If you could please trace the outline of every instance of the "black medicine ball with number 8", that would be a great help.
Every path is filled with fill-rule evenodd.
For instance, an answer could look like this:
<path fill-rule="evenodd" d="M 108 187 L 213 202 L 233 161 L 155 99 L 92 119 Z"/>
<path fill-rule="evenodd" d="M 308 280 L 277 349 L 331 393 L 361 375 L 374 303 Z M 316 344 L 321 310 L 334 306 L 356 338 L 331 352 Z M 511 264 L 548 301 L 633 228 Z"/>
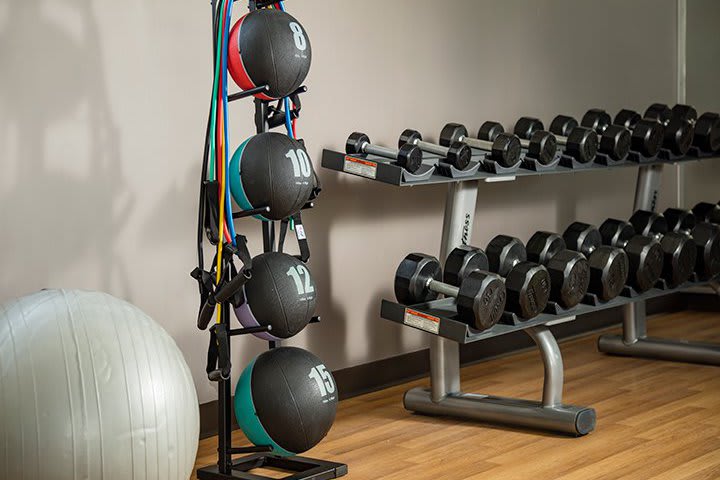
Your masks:
<path fill-rule="evenodd" d="M 302 85 L 309 71 L 312 55 L 310 43 L 306 32 L 297 20 L 289 14 L 279 10 L 262 9 L 247 14 L 238 21 L 231 31 L 228 56 L 228 68 L 231 75 L 241 89 L 246 90 L 263 85 L 268 85 L 270 90 L 266 93 L 256 94 L 256 97 L 266 100 L 276 99 L 290 95 Z"/>
<path fill-rule="evenodd" d="M 244 327 L 271 326 L 270 332 L 258 333 L 257 337 L 270 341 L 288 338 L 300 332 L 310 321 L 315 311 L 316 299 L 315 286 L 307 266 L 295 257 L 279 252 L 269 252 L 255 257 L 252 262 L 252 277 L 244 286 L 245 302 L 235 308 L 236 317 Z"/>
<path fill-rule="evenodd" d="M 256 218 L 263 220 L 282 220 L 297 213 L 309 200 L 315 185 L 315 177 L 312 164 L 305 148 L 301 142 L 279 133 L 263 133 L 254 136 L 244 142 L 237 150 L 232 158 L 228 175 L 232 197 L 244 211 L 269 206 L 270 212 Z"/>

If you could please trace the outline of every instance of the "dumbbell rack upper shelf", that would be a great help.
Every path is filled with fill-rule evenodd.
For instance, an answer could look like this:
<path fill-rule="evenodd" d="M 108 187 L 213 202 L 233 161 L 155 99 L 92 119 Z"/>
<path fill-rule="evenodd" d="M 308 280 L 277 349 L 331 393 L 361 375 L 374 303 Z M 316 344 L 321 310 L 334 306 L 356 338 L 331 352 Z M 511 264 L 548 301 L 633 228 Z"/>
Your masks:
<path fill-rule="evenodd" d="M 493 182 L 512 181 L 518 177 L 606 170 L 616 168 L 671 164 L 693 162 L 708 156 L 697 154 L 679 158 L 667 155 L 651 158 L 642 158 L 633 152 L 625 160 L 609 162 L 605 164 L 598 161 L 583 164 L 559 162 L 552 167 L 537 169 L 528 168 L 527 164 L 523 162 L 515 169 L 502 169 L 502 171 L 490 171 L 485 169 L 483 165 L 493 165 L 492 162 L 485 163 L 486 155 L 475 150 L 470 168 L 464 172 L 453 171 L 447 168 L 449 175 L 439 174 L 442 170 L 438 165 L 441 159 L 435 155 L 424 153 L 423 167 L 413 175 L 388 159 L 373 155 L 355 154 L 351 155 L 325 148 L 322 159 L 322 166 L 329 169 L 397 186 L 410 186 L 426 184 L 439 184 L 462 181 L 478 181 Z"/>

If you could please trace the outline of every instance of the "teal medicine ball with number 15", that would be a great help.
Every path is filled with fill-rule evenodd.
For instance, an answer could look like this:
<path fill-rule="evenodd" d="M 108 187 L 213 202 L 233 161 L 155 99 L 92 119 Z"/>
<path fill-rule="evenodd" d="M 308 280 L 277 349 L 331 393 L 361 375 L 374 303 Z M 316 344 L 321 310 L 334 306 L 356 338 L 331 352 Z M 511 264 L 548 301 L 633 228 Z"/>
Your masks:
<path fill-rule="evenodd" d="M 271 447 L 273 455 L 290 456 L 302 453 L 314 447 L 327 435 L 335 419 L 338 397 L 334 378 L 319 358 L 305 350 L 294 347 L 279 347 L 261 354 L 246 367 L 237 384 L 234 400 L 237 423 L 254 445 Z"/>
<path fill-rule="evenodd" d="M 231 159 L 228 175 L 231 193 L 236 203 L 245 211 L 268 206 L 271 212 L 262 215 L 257 215 L 258 219 L 271 221 L 284 219 L 297 213 L 309 201 L 315 185 L 315 177 L 313 167 L 304 145 L 300 142 L 282 134 L 273 132 L 255 135 L 242 143 Z"/>

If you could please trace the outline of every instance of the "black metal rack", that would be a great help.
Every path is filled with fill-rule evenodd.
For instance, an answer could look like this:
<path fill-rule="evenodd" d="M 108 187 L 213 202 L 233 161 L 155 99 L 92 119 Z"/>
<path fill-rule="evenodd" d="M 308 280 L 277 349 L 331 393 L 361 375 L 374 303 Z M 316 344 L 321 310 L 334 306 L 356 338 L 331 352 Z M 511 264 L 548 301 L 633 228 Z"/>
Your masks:
<path fill-rule="evenodd" d="M 197 476 L 199 480 L 228 480 L 235 479 L 258 480 L 275 478 L 250 472 L 255 469 L 266 468 L 284 471 L 291 475 L 282 477 L 289 480 L 327 480 L 341 477 L 347 474 L 349 467 L 345 464 L 298 456 L 284 457 L 271 454 L 271 446 L 232 447 L 232 420 L 233 412 L 232 389 L 230 374 L 231 337 L 269 331 L 269 327 L 251 327 L 231 329 L 231 318 L 232 306 L 230 300 L 207 302 L 205 306 L 209 308 L 220 305 L 220 315 L 218 324 L 227 337 L 221 356 L 225 356 L 227 372 L 220 369 L 214 372 L 209 372 L 209 378 L 218 383 L 218 459 L 216 464 L 198 469 Z M 264 133 L 279 125 L 278 118 L 281 113 L 284 119 L 284 112 L 278 112 L 266 101 L 254 98 L 256 134 Z M 277 251 L 274 222 L 262 221 L 263 252 Z M 268 86 L 264 85 L 252 89 L 228 95 L 228 102 L 240 100 L 268 90 Z M 231 217 L 235 220 L 267 212 L 268 207 L 262 207 L 249 211 L 235 211 Z M 250 0 L 248 9 L 252 11 L 274 3 L 270 1 Z M 211 0 L 213 24 L 213 39 L 217 38 L 215 20 L 217 13 L 217 0 Z M 229 280 L 232 276 L 232 270 L 229 258 L 223 258 L 223 273 Z M 302 86 L 291 95 L 298 95 L 307 91 L 306 87 Z M 271 349 L 279 346 L 280 342 L 270 341 L 267 346 Z M 309 323 L 318 323 L 321 319 L 316 316 Z M 308 203 L 303 209 L 313 208 L 313 203 Z M 234 455 L 247 455 L 240 458 L 233 458 Z"/>
<path fill-rule="evenodd" d="M 720 293 L 719 280 L 701 281 L 694 280 L 674 289 L 668 289 L 662 284 L 640 295 L 627 287 L 619 298 L 603 303 L 590 296 L 574 309 L 564 311 L 553 304 L 540 316 L 525 322 L 506 312 L 499 324 L 485 331 L 476 331 L 458 320 L 453 299 L 442 299 L 409 307 L 390 300 L 382 300 L 381 317 L 388 320 L 426 332 L 430 335 L 430 388 L 413 388 L 404 395 L 405 409 L 431 415 L 446 415 L 470 419 L 566 433 L 577 436 L 588 434 L 596 427 L 596 414 L 593 408 L 562 404 L 564 370 L 561 352 L 549 326 L 574 320 L 584 314 L 603 309 L 624 306 L 623 337 L 603 335 L 599 340 L 599 349 L 609 353 L 715 364 L 720 365 L 720 346 L 675 340 L 647 338 L 644 304 L 648 299 L 681 291 L 694 286 L 710 286 Z M 657 157 L 648 158 L 632 151 L 624 160 L 612 161 L 602 156 L 587 164 L 580 164 L 560 154 L 551 165 L 541 167 L 532 159 L 524 158 L 513 168 L 501 168 L 486 159 L 486 155 L 474 150 L 470 169 L 460 172 L 443 163 L 438 156 L 425 154 L 422 168 L 412 175 L 390 160 L 372 155 L 358 155 L 329 150 L 324 150 L 322 164 L 325 168 L 400 187 L 439 184 L 447 184 L 447 195 L 439 259 L 445 259 L 456 246 L 469 243 L 476 211 L 477 192 L 479 184 L 512 181 L 519 177 L 596 171 L 638 167 L 638 181 L 634 209 L 655 210 L 662 169 L 665 165 L 693 162 L 714 156 L 691 150 L 687 156 L 679 157 L 666 150 L 661 150 Z M 539 349 L 544 366 L 543 398 L 539 401 L 464 393 L 460 387 L 459 345 L 479 341 L 515 331 L 525 331 L 533 340 Z"/>

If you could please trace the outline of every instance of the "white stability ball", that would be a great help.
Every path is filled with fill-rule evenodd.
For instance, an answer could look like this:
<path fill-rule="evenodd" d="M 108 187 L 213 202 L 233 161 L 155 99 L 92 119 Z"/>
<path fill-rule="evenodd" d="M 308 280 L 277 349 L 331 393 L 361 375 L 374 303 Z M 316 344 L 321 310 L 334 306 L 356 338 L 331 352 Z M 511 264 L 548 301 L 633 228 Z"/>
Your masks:
<path fill-rule="evenodd" d="M 191 474 L 197 451 L 199 432 L 198 401 L 190 371 L 173 339 L 156 323 L 136 307 L 106 294 L 82 291 L 46 290 L 0 305 L 0 478 L 24 480 L 187 480 Z"/>

